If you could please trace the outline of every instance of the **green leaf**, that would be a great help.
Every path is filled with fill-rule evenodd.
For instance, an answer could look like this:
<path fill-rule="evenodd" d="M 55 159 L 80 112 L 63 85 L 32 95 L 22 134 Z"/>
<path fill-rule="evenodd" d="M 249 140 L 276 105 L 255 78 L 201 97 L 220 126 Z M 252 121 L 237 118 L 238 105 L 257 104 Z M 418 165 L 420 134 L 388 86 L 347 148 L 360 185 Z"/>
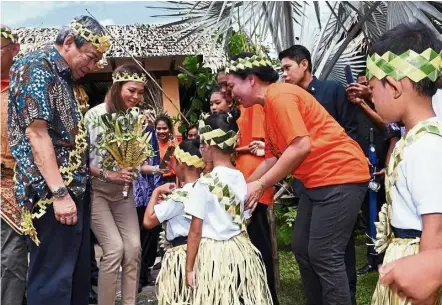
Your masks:
<path fill-rule="evenodd" d="M 185 125 L 181 125 L 178 127 L 178 131 L 182 134 L 185 134 L 187 130 L 186 126 Z"/>
<path fill-rule="evenodd" d="M 185 67 L 187 69 L 191 72 L 196 72 L 198 69 L 198 60 L 196 56 L 186 56 L 186 57 L 183 62 L 183 64 Z"/>
<path fill-rule="evenodd" d="M 190 117 L 190 121 L 192 122 L 196 122 L 198 119 L 198 117 L 196 113 L 192 112 L 189 117 Z"/>
<path fill-rule="evenodd" d="M 204 87 L 198 87 L 197 90 L 197 95 L 200 97 L 204 97 L 206 93 L 206 88 Z"/>
<path fill-rule="evenodd" d="M 202 101 L 199 99 L 195 98 L 192 102 L 192 106 L 194 109 L 201 110 L 203 105 Z"/>

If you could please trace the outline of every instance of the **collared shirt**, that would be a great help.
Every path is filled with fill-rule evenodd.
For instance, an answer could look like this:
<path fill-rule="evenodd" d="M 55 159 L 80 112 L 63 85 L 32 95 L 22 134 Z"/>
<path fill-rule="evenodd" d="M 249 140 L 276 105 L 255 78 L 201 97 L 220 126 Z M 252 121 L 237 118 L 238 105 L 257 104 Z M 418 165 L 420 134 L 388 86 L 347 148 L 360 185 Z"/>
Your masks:
<path fill-rule="evenodd" d="M 77 106 L 72 87 L 73 81 L 71 71 L 67 63 L 54 46 L 48 46 L 40 50 L 27 54 L 16 62 L 11 69 L 10 76 L 10 87 L 8 112 L 9 141 L 12 154 L 16 162 L 16 195 L 17 203 L 21 206 L 31 208 L 36 201 L 48 197 L 50 191 L 42 175 L 34 161 L 30 143 L 25 133 L 26 129 L 34 120 L 39 119 L 47 121 L 48 125 L 48 133 L 52 141 L 58 166 L 69 166 L 69 155 L 76 147 L 75 141 L 81 116 Z M 84 194 L 89 174 L 87 162 L 87 151 L 80 156 L 80 167 L 73 172 L 73 179 L 68 188 L 74 195 L 81 198 Z M 67 178 L 66 174 L 62 173 L 63 180 Z"/>
<path fill-rule="evenodd" d="M 349 101 L 344 86 L 337 81 L 325 80 L 319 80 L 314 76 L 306 91 L 312 94 L 315 98 L 327 111 L 344 129 L 349 136 L 355 140 L 356 140 L 358 135 L 357 130 L 357 122 L 355 117 L 356 111 L 356 106 Z"/>

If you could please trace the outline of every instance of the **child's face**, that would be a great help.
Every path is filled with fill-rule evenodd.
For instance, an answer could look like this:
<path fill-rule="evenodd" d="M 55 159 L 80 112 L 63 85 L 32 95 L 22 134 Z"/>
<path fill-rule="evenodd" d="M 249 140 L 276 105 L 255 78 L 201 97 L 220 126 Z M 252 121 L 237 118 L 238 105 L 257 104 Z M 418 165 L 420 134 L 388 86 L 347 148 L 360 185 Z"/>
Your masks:
<path fill-rule="evenodd" d="M 401 121 L 403 111 L 402 94 L 398 94 L 397 85 L 400 85 L 400 82 L 395 81 L 391 78 L 387 77 L 384 84 L 379 80 L 377 78 L 373 78 L 369 81 L 369 85 L 372 91 L 372 99 L 375 106 L 375 110 L 382 118 L 386 123 L 392 123 L 396 122 Z"/>
<path fill-rule="evenodd" d="M 224 112 L 226 112 L 230 111 L 231 103 L 227 102 L 227 101 L 221 93 L 222 92 L 215 92 L 211 95 L 210 100 L 210 107 L 211 113 Z"/>

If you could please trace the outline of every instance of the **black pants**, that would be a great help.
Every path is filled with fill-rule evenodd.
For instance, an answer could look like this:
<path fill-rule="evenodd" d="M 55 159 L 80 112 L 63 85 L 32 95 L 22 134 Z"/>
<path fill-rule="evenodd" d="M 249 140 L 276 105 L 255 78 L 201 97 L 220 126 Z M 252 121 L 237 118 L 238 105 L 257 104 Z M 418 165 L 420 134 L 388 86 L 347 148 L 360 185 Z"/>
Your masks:
<path fill-rule="evenodd" d="M 143 224 L 143 220 L 146 207 L 138 207 L 137 210 L 138 217 L 140 228 L 140 235 L 142 252 L 141 253 L 140 281 L 140 285 L 145 285 L 148 281 L 148 277 L 150 273 L 150 268 L 154 265 L 156 258 L 157 254 L 157 250 L 159 239 L 159 235 L 161 231 L 161 224 L 152 229 L 148 229 L 144 228 Z"/>
<path fill-rule="evenodd" d="M 46 214 L 39 219 L 33 221 L 41 243 L 38 247 L 29 239 L 30 253 L 30 259 L 28 277 L 28 289 L 27 293 L 28 305 L 87 305 L 89 300 L 91 263 L 90 258 L 90 197 L 88 189 L 83 198 L 72 198 L 76 204 L 78 220 L 77 224 L 73 226 L 63 225 L 56 220 L 52 204 L 48 206 Z"/>
<path fill-rule="evenodd" d="M 344 259 L 346 250 L 353 232 L 358 213 L 367 189 L 367 183 L 348 184 L 307 189 L 301 193 L 296 220 L 294 225 L 292 249 L 298 262 L 308 305 L 348 305 L 352 304 Z"/>
<path fill-rule="evenodd" d="M 266 269 L 267 281 L 272 297 L 274 305 L 280 304 L 278 302 L 276 289 L 275 285 L 274 270 L 270 229 L 267 214 L 267 205 L 259 203 L 256 208 L 252 215 L 251 221 L 247 228 L 250 239 L 252 243 L 261 253 L 262 258 Z"/>
<path fill-rule="evenodd" d="M 90 243 L 91 247 L 90 251 L 91 255 L 91 284 L 92 282 L 96 282 L 98 281 L 98 277 L 99 269 L 97 265 L 97 263 L 95 255 L 95 248 L 94 250 L 95 245 L 97 242 L 96 238 L 92 230 L 90 230 Z"/>

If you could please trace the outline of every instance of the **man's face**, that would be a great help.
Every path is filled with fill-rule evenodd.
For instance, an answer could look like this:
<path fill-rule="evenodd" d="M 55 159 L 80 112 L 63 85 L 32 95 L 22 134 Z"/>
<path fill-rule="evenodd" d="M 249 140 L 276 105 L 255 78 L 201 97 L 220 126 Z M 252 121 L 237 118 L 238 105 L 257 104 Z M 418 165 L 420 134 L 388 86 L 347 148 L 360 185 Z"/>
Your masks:
<path fill-rule="evenodd" d="M 1 69 L 2 73 L 8 74 L 13 62 L 13 59 L 17 54 L 19 50 L 19 44 L 15 43 L 14 43 L 9 39 L 7 39 L 2 36 L 1 39 L 1 57 L 0 62 L 1 60 Z"/>
<path fill-rule="evenodd" d="M 375 106 L 376 111 L 383 119 L 387 123 L 392 123 L 396 122 L 401 121 L 401 115 L 403 106 L 400 98 L 394 98 L 394 91 L 392 87 L 388 81 L 384 83 L 376 78 L 372 78 L 369 82 L 369 85 L 372 92 L 372 100 Z"/>
<path fill-rule="evenodd" d="M 299 64 L 295 61 L 289 58 L 290 57 L 286 57 L 281 60 L 281 69 L 283 73 L 283 78 L 286 83 L 290 83 L 296 85 L 300 85 L 305 75 L 306 71 L 308 67 L 308 63 L 307 60 L 304 60 Z"/>
<path fill-rule="evenodd" d="M 63 47 L 67 55 L 68 59 L 67 61 L 71 69 L 72 73 L 74 79 L 79 79 L 83 77 L 87 74 L 95 70 L 97 64 L 101 59 L 103 55 L 102 53 L 98 52 L 96 48 L 90 43 L 85 43 L 82 47 L 78 48 L 74 42 L 73 36 L 69 35 L 65 40 Z"/>
<path fill-rule="evenodd" d="M 357 79 L 357 83 L 362 84 L 360 85 L 368 86 L 369 84 L 366 76 L 364 75 L 360 76 Z"/>

